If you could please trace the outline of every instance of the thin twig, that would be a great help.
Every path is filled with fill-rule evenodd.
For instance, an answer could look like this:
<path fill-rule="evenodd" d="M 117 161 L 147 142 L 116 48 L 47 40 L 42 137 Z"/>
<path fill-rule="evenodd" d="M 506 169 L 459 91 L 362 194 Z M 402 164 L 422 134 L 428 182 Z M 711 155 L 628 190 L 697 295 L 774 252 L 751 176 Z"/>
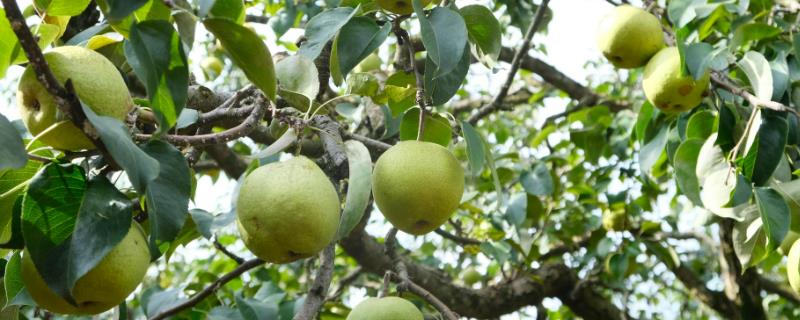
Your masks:
<path fill-rule="evenodd" d="M 513 82 L 515 76 L 521 65 L 523 58 L 526 56 L 531 44 L 534 35 L 544 20 L 544 16 L 550 0 L 543 0 L 537 10 L 534 20 L 530 25 L 525 35 L 525 37 L 519 49 L 515 54 L 511 63 L 511 67 L 505 82 L 491 103 L 480 108 L 478 112 L 469 117 L 468 122 L 474 125 L 482 118 L 490 114 L 500 107 L 508 92 Z"/>
<path fill-rule="evenodd" d="M 346 288 L 355 281 L 359 278 L 359 276 L 363 274 L 364 270 L 362 266 L 358 266 L 357 268 L 346 275 L 340 279 L 339 279 L 337 288 L 334 290 L 333 294 L 326 298 L 326 301 L 333 301 L 339 298 L 343 293 L 345 288 Z"/>
<path fill-rule="evenodd" d="M 407 290 L 424 299 L 436 308 L 445 319 L 452 320 L 458 320 L 459 316 L 440 300 L 427 290 L 408 279 L 400 276 L 396 273 L 388 270 L 387 273 L 391 278 L 391 279 L 399 284 L 407 286 Z"/>
<path fill-rule="evenodd" d="M 783 112 L 790 112 L 800 118 L 800 113 L 795 109 L 778 102 L 762 99 L 735 85 L 726 80 L 724 77 L 717 72 L 714 72 L 711 77 L 712 82 L 718 86 L 725 89 L 730 92 L 743 98 L 749 102 L 754 107 L 764 107 L 773 110 Z"/>
<path fill-rule="evenodd" d="M 414 72 L 416 87 L 416 102 L 420 108 L 417 140 L 421 140 L 425 127 L 425 117 L 427 109 L 425 97 L 424 79 L 423 76 L 418 69 L 416 63 L 416 55 L 414 47 L 407 32 L 398 25 L 403 19 L 397 19 L 394 24 L 394 32 L 398 39 L 398 46 L 405 46 L 408 52 L 410 68 Z"/>
<path fill-rule="evenodd" d="M 34 154 L 28 153 L 27 156 L 28 159 L 40 162 L 47 163 L 48 163 L 54 160 L 52 159 Z"/>
<path fill-rule="evenodd" d="M 461 236 L 450 233 L 440 228 L 433 231 L 443 237 L 453 241 L 462 245 L 481 245 L 482 241 Z"/>
<path fill-rule="evenodd" d="M 373 139 L 363 136 L 345 131 L 341 133 L 343 137 L 349 140 L 355 140 L 361 142 L 370 149 L 373 149 L 382 153 L 392 147 L 392 145 L 383 142 L 378 140 Z"/>
<path fill-rule="evenodd" d="M 326 299 L 333 273 L 333 268 L 335 252 L 335 243 L 327 246 L 320 254 L 320 265 L 313 283 L 307 295 L 300 311 L 295 316 L 292 320 L 311 320 L 315 318 Z"/>
<path fill-rule="evenodd" d="M 216 249 L 233 260 L 239 265 L 243 264 L 245 261 L 244 259 L 231 252 L 224 246 L 220 243 L 217 237 L 215 237 L 213 241 L 213 244 Z"/>
<path fill-rule="evenodd" d="M 264 264 L 264 261 L 259 259 L 254 259 L 244 262 L 232 271 L 224 275 L 188 300 L 178 305 L 163 311 L 152 317 L 148 320 L 161 320 L 177 314 L 182 311 L 196 305 L 219 289 L 228 282 L 238 277 L 245 272 L 249 270 Z"/>

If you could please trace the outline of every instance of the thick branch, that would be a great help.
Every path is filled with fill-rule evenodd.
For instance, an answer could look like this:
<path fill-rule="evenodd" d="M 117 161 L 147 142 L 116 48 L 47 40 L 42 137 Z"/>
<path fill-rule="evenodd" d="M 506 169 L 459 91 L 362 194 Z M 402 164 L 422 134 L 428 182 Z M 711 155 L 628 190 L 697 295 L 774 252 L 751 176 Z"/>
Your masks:
<path fill-rule="evenodd" d="M 512 60 L 510 69 L 506 80 L 500 90 L 491 103 L 479 109 L 478 112 L 469 117 L 468 122 L 474 125 L 482 118 L 493 112 L 500 107 L 508 92 L 512 84 L 516 74 L 525 56 L 527 56 L 533 36 L 539 28 L 541 24 L 549 2 L 549 0 L 542 0 L 537 10 L 533 23 L 530 24 L 523 41 L 519 49 L 514 56 Z"/>
<path fill-rule="evenodd" d="M 301 310 L 295 315 L 294 320 L 309 320 L 314 319 L 322 306 L 326 300 L 333 273 L 333 268 L 335 252 L 335 244 L 329 244 L 320 254 L 320 266 L 314 281 L 307 295 Z"/>
<path fill-rule="evenodd" d="M 598 293 L 590 286 L 577 287 L 579 280 L 577 273 L 562 263 L 546 263 L 535 270 L 495 285 L 476 290 L 455 285 L 448 275 L 435 268 L 415 263 L 405 257 L 400 257 L 407 269 L 409 279 L 437 297 L 454 311 L 465 317 L 484 318 L 495 318 L 501 315 L 513 312 L 525 306 L 534 306 L 546 297 L 558 297 L 577 314 L 587 319 L 621 319 L 622 315 L 621 311 L 603 296 Z M 364 232 L 362 228 L 358 228 L 340 243 L 347 253 L 359 262 L 365 271 L 381 276 L 388 270 L 393 270 L 392 260 L 384 254 L 384 247 Z"/>
<path fill-rule="evenodd" d="M 261 265 L 265 262 L 257 258 L 244 262 L 232 271 L 224 275 L 188 300 L 169 309 L 165 310 L 149 319 L 150 320 L 157 320 L 166 319 L 171 316 L 173 316 L 186 309 L 193 307 L 212 294 L 228 282 L 236 278 L 245 272 Z"/>

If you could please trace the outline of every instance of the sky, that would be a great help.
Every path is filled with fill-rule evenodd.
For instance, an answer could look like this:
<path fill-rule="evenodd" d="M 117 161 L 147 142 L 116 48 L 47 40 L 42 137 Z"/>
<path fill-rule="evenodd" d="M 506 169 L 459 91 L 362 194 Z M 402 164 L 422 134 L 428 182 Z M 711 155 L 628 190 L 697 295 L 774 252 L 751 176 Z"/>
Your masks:
<path fill-rule="evenodd" d="M 597 68 L 585 65 L 587 61 L 601 61 L 601 56 L 595 45 L 595 34 L 600 18 L 613 7 L 604 0 L 572 0 L 566 1 L 556 0 L 549 3 L 554 15 L 546 35 L 538 34 L 534 37 L 534 44 L 543 44 L 546 48 L 547 54 L 532 50 L 532 55 L 550 64 L 573 79 L 583 84 L 588 84 L 587 76 L 608 76 L 615 72 L 607 63 Z M 197 195 L 192 206 L 216 213 L 230 210 L 231 196 L 236 183 L 223 175 L 215 182 L 206 176 L 198 180 Z M 495 73 L 479 65 L 473 65 L 470 71 L 471 82 L 465 89 L 474 91 L 487 90 L 491 94 L 495 94 L 506 77 L 508 64 L 502 64 Z M 0 106 L 0 112 L 12 120 L 18 118 L 13 94 L 21 68 L 12 66 L 4 79 L 0 79 Z M 538 115 L 543 119 L 550 115 L 563 111 L 569 100 L 561 98 L 548 98 L 545 102 L 545 106 Z M 379 214 L 374 214 L 367 230 L 370 234 L 382 237 L 389 227 Z M 179 259 L 193 260 L 208 257 L 210 253 L 193 245 L 186 249 L 179 250 Z M 424 241 L 440 241 L 439 237 L 413 238 L 401 233 L 398 238 L 402 246 L 412 249 L 419 247 Z M 519 45 L 521 34 L 515 28 L 508 39 L 504 39 L 504 45 L 514 47 Z M 364 298 L 364 291 L 354 290 L 347 304 L 353 306 Z M 267 35 L 267 39 L 274 39 L 274 35 L 267 26 L 258 27 L 259 32 Z M 545 306 L 549 308 L 557 308 L 560 304 L 556 299 L 546 299 Z M 190 55 L 190 59 L 197 61 L 203 57 L 205 53 L 195 50 Z M 486 3 L 483 1 L 456 1 L 459 6 L 475 3 Z M 501 318 L 505 320 L 521 319 L 520 315 L 511 315 Z M 441 256 L 444 261 L 453 260 L 453 257 Z M 292 37 L 298 34 L 290 32 L 284 37 Z M 272 47 L 273 52 L 280 51 L 280 48 Z M 239 246 L 236 251 L 243 252 L 243 247 Z M 532 314 L 536 314 L 532 309 L 528 309 Z M 200 69 L 193 68 L 194 73 Z"/>

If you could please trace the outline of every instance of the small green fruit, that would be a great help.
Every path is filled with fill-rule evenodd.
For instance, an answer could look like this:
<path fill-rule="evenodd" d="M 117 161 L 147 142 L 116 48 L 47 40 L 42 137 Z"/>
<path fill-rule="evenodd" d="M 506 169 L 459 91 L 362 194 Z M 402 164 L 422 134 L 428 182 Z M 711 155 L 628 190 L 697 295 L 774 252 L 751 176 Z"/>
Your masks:
<path fill-rule="evenodd" d="M 602 224 L 604 228 L 608 231 L 623 231 L 628 229 L 629 225 L 627 214 L 624 210 L 604 210 L 602 218 Z"/>
<path fill-rule="evenodd" d="M 108 116 L 123 121 L 133 105 L 129 92 L 122 77 L 114 65 L 107 58 L 96 52 L 79 46 L 62 46 L 45 53 L 45 59 L 59 82 L 63 83 L 70 79 L 80 99 L 99 115 Z M 28 66 L 21 77 L 18 87 L 17 100 L 22 120 L 32 135 L 36 136 L 56 123 L 62 123 L 39 138 L 42 142 L 57 149 L 74 151 L 84 149 L 94 149 L 95 147 L 82 131 L 70 122 L 61 122 L 69 119 L 59 110 L 53 97 L 38 81 L 32 67 Z"/>
<path fill-rule="evenodd" d="M 796 293 L 800 294 L 800 241 L 795 241 L 792 245 L 789 251 L 786 268 L 789 283 L 792 288 Z"/>
<path fill-rule="evenodd" d="M 416 306 L 407 300 L 397 297 L 386 297 L 382 298 L 368 298 L 356 306 L 347 316 L 346 320 L 423 320 L 424 316 Z"/>
<path fill-rule="evenodd" d="M 473 267 L 469 267 L 463 271 L 461 275 L 462 280 L 466 284 L 470 286 L 482 280 L 483 277 L 484 276 Z"/>
<path fill-rule="evenodd" d="M 707 73 L 700 79 L 695 81 L 691 75 L 681 75 L 681 66 L 679 53 L 677 47 L 669 47 L 661 50 L 650 60 L 645 68 L 642 83 L 645 95 L 651 103 L 665 113 L 678 113 L 690 110 L 699 105 L 709 85 L 709 74 Z"/>
<path fill-rule="evenodd" d="M 258 168 L 247 176 L 239 192 L 237 203 L 237 224 L 245 245 L 258 257 L 271 263 L 286 263 L 311 256 L 319 252 L 332 241 L 338 228 L 340 207 L 339 197 L 334 187 L 327 177 L 317 165 L 306 157 L 299 156 L 286 161 L 271 163 Z"/>
<path fill-rule="evenodd" d="M 438 144 L 427 142 L 409 140 L 400 142 L 385 152 L 376 162 L 373 174 L 373 196 L 378 207 L 385 217 L 398 229 L 414 235 L 422 235 L 434 230 L 447 221 L 459 205 L 464 189 L 464 172 L 460 164 L 450 151 Z"/>
<path fill-rule="evenodd" d="M 145 275 L 150 263 L 150 254 L 145 236 L 139 225 L 133 222 L 128 234 L 101 260 L 99 264 L 78 280 L 72 290 L 72 294 L 78 306 L 72 305 L 50 289 L 39 274 L 30 257 L 26 252 L 22 259 L 22 281 L 33 299 L 41 307 L 55 313 L 63 314 L 86 315 L 101 313 L 117 306 L 127 298 L 141 282 Z"/>
<path fill-rule="evenodd" d="M 383 9 L 392 12 L 396 14 L 404 15 L 408 15 L 414 12 L 412 0 L 376 0 L 377 4 Z M 421 0 L 422 8 L 430 4 L 431 0 Z"/>
<path fill-rule="evenodd" d="M 648 60 L 664 46 L 663 34 L 659 20 L 651 14 L 641 9 L 628 5 L 620 5 L 602 19 L 599 27 L 598 46 L 605 57 L 617 68 L 637 68 L 646 64 Z"/>
<path fill-rule="evenodd" d="M 200 65 L 205 74 L 206 78 L 211 79 L 218 77 L 221 73 L 223 69 L 223 62 L 219 58 L 212 56 L 204 58 L 201 62 Z"/>

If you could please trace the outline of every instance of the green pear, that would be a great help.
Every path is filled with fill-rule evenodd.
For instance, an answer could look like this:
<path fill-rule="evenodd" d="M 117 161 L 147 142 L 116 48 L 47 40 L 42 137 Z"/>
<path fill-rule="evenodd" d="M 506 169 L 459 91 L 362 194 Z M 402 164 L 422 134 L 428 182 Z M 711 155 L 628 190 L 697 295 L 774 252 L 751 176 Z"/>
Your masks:
<path fill-rule="evenodd" d="M 79 46 L 62 46 L 45 53 L 45 59 L 57 80 L 63 84 L 70 78 L 79 98 L 95 112 L 100 115 L 112 117 L 124 121 L 133 104 L 130 94 L 122 77 L 112 62 L 97 52 Z M 84 149 L 94 149 L 95 147 L 79 128 L 73 125 L 59 109 L 53 97 L 39 82 L 32 67 L 28 66 L 21 77 L 18 85 L 17 102 L 22 119 L 31 134 L 36 136 L 49 128 L 51 129 L 38 139 L 44 143 L 57 149 L 74 151 Z M 55 123 L 59 124 L 51 128 Z"/>
<path fill-rule="evenodd" d="M 409 140 L 400 142 L 382 154 L 375 164 L 373 175 L 373 194 L 375 202 L 382 213 L 397 229 L 415 235 L 425 234 L 436 229 L 450 218 L 459 205 L 464 189 L 464 174 L 463 169 L 458 161 L 449 150 L 435 143 Z"/>
<path fill-rule="evenodd" d="M 72 290 L 72 294 L 78 306 L 72 305 L 50 289 L 46 284 L 34 265 L 27 250 L 23 256 L 21 273 L 23 282 L 34 301 L 41 307 L 55 313 L 64 314 L 96 314 L 106 311 L 119 305 L 131 294 L 141 282 L 145 275 L 150 263 L 150 254 L 144 233 L 139 225 L 134 221 L 127 235 L 91 270 L 77 281 Z"/>
<path fill-rule="evenodd" d="M 665 46 L 660 22 L 655 16 L 641 9 L 628 5 L 616 6 L 613 11 L 604 17 L 601 21 L 597 40 L 598 46 L 604 56 L 617 68 L 637 68 L 645 65 L 649 59 Z"/>
<path fill-rule="evenodd" d="M 461 274 L 461 278 L 464 283 L 470 286 L 482 280 L 483 276 L 480 272 L 479 272 L 473 267 L 467 267 Z"/>
<path fill-rule="evenodd" d="M 690 110 L 699 105 L 709 85 L 709 74 L 707 73 L 697 81 L 689 74 L 682 75 L 680 57 L 677 47 L 669 47 L 661 50 L 649 61 L 644 71 L 642 86 L 646 97 L 651 103 L 665 113 L 678 113 Z"/>
<path fill-rule="evenodd" d="M 389 11 L 396 14 L 404 15 L 408 15 L 414 12 L 412 0 L 376 0 L 378 6 L 385 10 Z M 424 7 L 431 3 L 431 0 L 421 0 L 422 7 Z"/>
<path fill-rule="evenodd" d="M 353 71 L 356 73 L 361 73 L 368 72 L 376 70 L 380 70 L 382 63 L 381 59 L 375 52 L 369 55 L 355 67 Z"/>
<path fill-rule="evenodd" d="M 207 79 L 213 79 L 217 77 L 221 74 L 224 64 L 219 58 L 212 56 L 203 59 L 200 63 L 200 65 Z"/>
<path fill-rule="evenodd" d="M 271 263 L 286 263 L 315 255 L 332 241 L 337 231 L 340 214 L 340 201 L 336 190 L 328 178 L 318 166 L 306 157 L 299 156 L 286 161 L 271 163 L 256 169 L 246 177 L 239 191 L 237 202 L 237 225 L 245 245 L 258 257 Z"/>
<path fill-rule="evenodd" d="M 383 298 L 368 298 L 356 306 L 347 316 L 346 320 L 423 320 L 424 316 L 416 306 L 410 302 L 402 298 L 396 297 L 385 297 Z"/>
<path fill-rule="evenodd" d="M 800 241 L 795 241 L 792 245 L 789 251 L 786 268 L 787 275 L 789 283 L 792 288 L 796 293 L 800 294 Z"/>
<path fill-rule="evenodd" d="M 624 210 L 616 210 L 608 209 L 604 211 L 602 217 L 602 224 L 604 228 L 608 231 L 624 231 L 629 227 L 629 223 L 628 219 L 627 214 Z"/>

